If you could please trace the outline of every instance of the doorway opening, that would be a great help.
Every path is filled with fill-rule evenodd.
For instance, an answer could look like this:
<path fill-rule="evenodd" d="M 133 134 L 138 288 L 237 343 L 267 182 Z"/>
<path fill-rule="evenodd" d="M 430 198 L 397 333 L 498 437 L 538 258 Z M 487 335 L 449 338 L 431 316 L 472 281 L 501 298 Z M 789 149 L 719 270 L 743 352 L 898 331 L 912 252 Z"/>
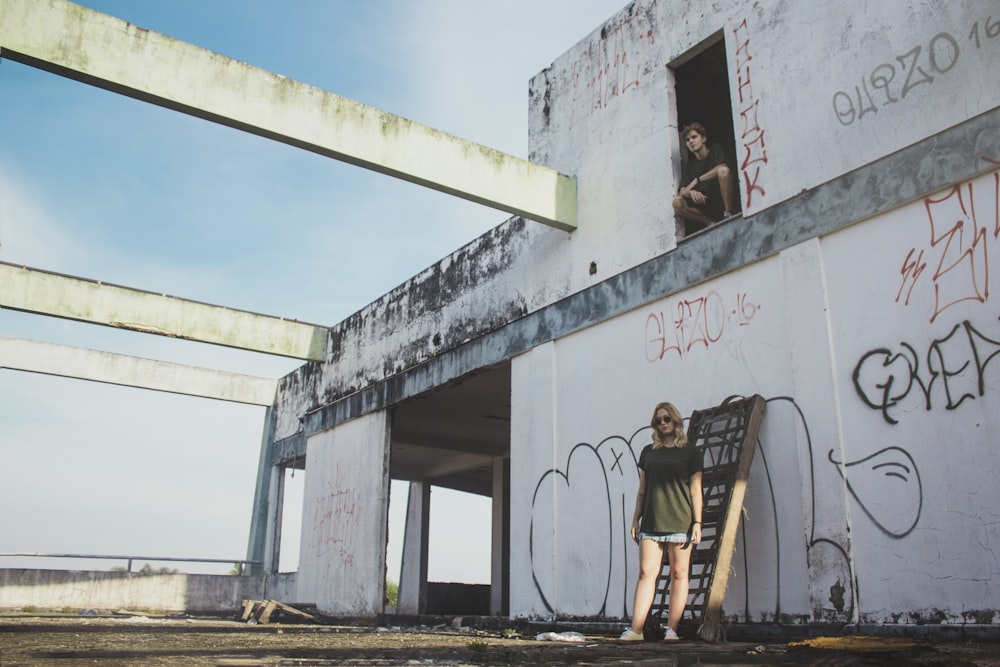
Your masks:
<path fill-rule="evenodd" d="M 734 215 L 741 210 L 736 145 L 726 52 L 723 33 L 719 31 L 668 65 L 674 76 L 677 105 L 677 118 L 679 135 L 683 133 L 683 128 L 693 123 L 699 123 L 707 130 L 708 145 L 717 143 L 722 147 L 733 176 L 734 211 L 728 211 Z M 691 221 L 677 219 L 678 239 L 706 228 L 700 224 L 684 224 Z M 681 173 L 690 156 L 682 135 L 679 139 L 681 161 L 677 173 Z M 675 192 L 686 183 L 675 183 Z"/>
<path fill-rule="evenodd" d="M 300 469 L 296 465 L 280 468 L 282 476 L 279 498 L 280 517 L 276 527 L 278 534 L 277 546 L 278 552 L 277 556 L 278 572 L 283 574 L 298 571 L 306 470 L 303 461 Z"/>
<path fill-rule="evenodd" d="M 504 614 L 508 611 L 509 529 L 510 363 L 506 363 L 468 375 L 436 391 L 402 402 L 393 412 L 390 447 L 390 509 L 386 578 L 399 583 L 397 613 L 472 615 Z"/>

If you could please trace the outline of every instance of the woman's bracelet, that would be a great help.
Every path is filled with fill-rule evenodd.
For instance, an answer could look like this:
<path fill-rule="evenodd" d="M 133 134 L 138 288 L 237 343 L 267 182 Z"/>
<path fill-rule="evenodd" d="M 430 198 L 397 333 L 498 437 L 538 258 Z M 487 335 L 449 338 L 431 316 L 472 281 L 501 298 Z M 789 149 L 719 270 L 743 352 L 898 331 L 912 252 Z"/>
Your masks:
<path fill-rule="evenodd" d="M 701 521 L 695 521 L 692 523 L 696 524 L 703 525 L 703 522 Z"/>

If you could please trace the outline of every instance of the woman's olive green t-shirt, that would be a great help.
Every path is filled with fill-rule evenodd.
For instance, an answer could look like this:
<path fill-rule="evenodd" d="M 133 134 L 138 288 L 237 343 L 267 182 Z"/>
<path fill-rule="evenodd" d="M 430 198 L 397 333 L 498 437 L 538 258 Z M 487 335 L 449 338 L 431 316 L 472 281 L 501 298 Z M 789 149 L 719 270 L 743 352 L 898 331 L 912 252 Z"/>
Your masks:
<path fill-rule="evenodd" d="M 645 494 L 640 526 L 642 532 L 654 534 L 689 533 L 694 519 L 689 483 L 691 476 L 703 469 L 702 451 L 689 442 L 685 447 L 655 447 L 650 443 L 641 451 L 638 466 L 645 474 Z"/>

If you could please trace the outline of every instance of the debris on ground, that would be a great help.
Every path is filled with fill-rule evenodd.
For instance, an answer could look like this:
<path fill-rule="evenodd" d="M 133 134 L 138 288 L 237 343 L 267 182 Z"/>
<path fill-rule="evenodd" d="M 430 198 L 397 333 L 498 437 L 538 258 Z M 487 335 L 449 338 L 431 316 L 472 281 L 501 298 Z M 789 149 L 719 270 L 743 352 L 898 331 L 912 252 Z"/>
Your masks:
<path fill-rule="evenodd" d="M 240 620 L 252 625 L 257 624 L 267 624 L 284 620 L 289 620 L 295 622 L 304 622 L 315 623 L 319 620 L 313 615 L 291 606 L 275 600 L 243 600 Z"/>

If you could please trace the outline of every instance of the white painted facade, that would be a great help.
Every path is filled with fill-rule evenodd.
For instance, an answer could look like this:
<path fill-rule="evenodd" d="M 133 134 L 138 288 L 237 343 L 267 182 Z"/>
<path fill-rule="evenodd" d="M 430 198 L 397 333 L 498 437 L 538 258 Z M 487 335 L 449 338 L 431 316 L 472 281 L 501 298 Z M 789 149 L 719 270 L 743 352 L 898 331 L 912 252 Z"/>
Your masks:
<path fill-rule="evenodd" d="M 325 614 L 367 616 L 383 612 L 388 491 L 395 445 L 417 446 L 442 434 L 419 431 L 419 410 L 410 410 L 408 442 L 396 431 L 399 409 L 478 374 L 509 374 L 509 451 L 488 450 L 494 526 L 492 609 L 515 617 L 621 619 L 629 614 L 638 558 L 626 532 L 637 483 L 636 463 L 653 405 L 671 399 L 686 412 L 716 405 L 732 395 L 761 394 L 768 402 L 724 610 L 733 623 L 943 624 L 1000 627 L 998 433 L 1000 327 L 996 307 L 1000 233 L 1000 8 L 995 0 L 809 3 L 786 0 L 719 0 L 703 7 L 669 0 L 635 0 L 530 81 L 530 158 L 545 169 L 503 161 L 515 185 L 496 194 L 458 193 L 509 210 L 536 209 L 507 201 L 520 178 L 561 173 L 576 178 L 575 232 L 512 218 L 331 329 L 305 327 L 302 357 L 315 359 L 280 381 L 264 437 L 249 557 L 274 573 L 280 532 L 281 467 L 308 461 L 296 602 L 313 602 Z M 384 151 L 423 145 L 419 126 L 394 139 L 317 108 L 327 94 L 161 36 L 120 29 L 123 22 L 62 2 L 0 1 L 0 38 L 7 57 L 39 61 L 145 100 L 207 117 L 448 191 L 465 187 L 423 172 L 424 152 L 402 166 L 360 158 L 344 146 L 366 135 Z M 732 128 L 743 215 L 680 243 L 671 206 L 681 162 L 676 72 L 722 39 Z M 410 493 L 413 540 L 426 540 L 426 488 Z M 406 545 L 405 577 L 426 578 L 425 544 Z M 402 581 L 400 606 L 419 611 L 426 581 Z M 333 126 L 345 135 L 331 146 L 315 138 Z M 190 86 L 213 72 L 226 74 L 219 86 Z M 460 463 L 478 453 L 442 446 Z M 218 323 L 218 309 L 209 307 L 194 319 Z M 119 318 L 105 312 L 93 320 L 114 325 Z M 560 209 L 559 188 L 544 188 Z"/>
<path fill-rule="evenodd" d="M 997 409 L 1000 404 L 1000 328 L 990 295 L 1000 289 L 988 267 L 1000 261 L 1000 151 L 998 141 L 1000 7 L 990 1 L 886 3 L 721 2 L 696 12 L 687 4 L 650 0 L 631 4 L 532 80 L 530 94 L 532 159 L 579 179 L 579 229 L 571 234 L 514 220 L 445 260 L 333 330 L 339 345 L 320 374 L 314 367 L 285 379 L 278 406 L 325 406 L 435 358 L 439 370 L 404 377 L 405 392 L 415 394 L 498 360 L 497 321 L 535 341 L 511 356 L 510 616 L 518 617 L 628 617 L 637 566 L 636 548 L 626 534 L 637 482 L 636 459 L 648 436 L 648 419 L 656 401 L 675 400 L 686 413 L 718 404 L 730 395 L 762 394 L 767 406 L 725 609 L 731 622 L 1000 624 L 1000 568 L 994 551 L 1000 537 L 995 508 L 1000 495 Z M 671 67 L 720 33 L 725 43 L 744 217 L 678 246 L 670 200 L 677 186 L 681 150 Z M 468 286 L 426 308 L 415 295 L 462 263 Z M 311 504 L 329 487 L 314 456 L 310 437 Z M 276 437 L 293 434 L 302 410 L 280 411 Z M 352 426 L 332 413 L 306 424 L 335 433 Z M 299 592 L 322 566 L 303 550 Z M 527 315 L 544 311 L 551 335 Z M 559 309 L 558 302 L 572 294 L 578 306 Z M 405 328 L 384 324 L 405 316 Z"/>
<path fill-rule="evenodd" d="M 388 504 L 387 427 L 384 413 L 378 412 L 351 421 L 308 439 L 307 455 L 310 465 L 304 491 L 305 499 L 297 586 L 299 591 L 306 591 L 321 610 L 329 614 L 374 616 L 382 611 L 385 573 L 385 551 Z"/>

